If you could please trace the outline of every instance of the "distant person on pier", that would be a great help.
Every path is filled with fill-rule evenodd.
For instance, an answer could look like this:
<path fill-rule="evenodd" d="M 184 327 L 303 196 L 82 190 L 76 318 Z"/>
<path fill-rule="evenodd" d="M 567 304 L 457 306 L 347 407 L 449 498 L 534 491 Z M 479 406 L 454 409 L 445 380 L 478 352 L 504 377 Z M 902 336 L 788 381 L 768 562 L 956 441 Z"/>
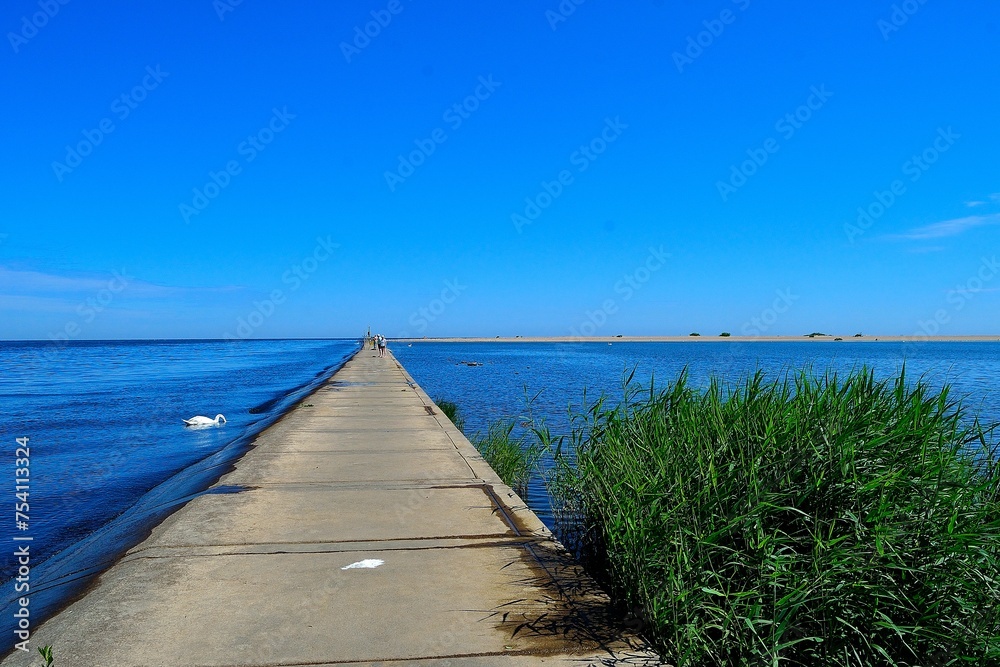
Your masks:
<path fill-rule="evenodd" d="M 386 355 L 387 344 L 384 336 L 379 333 L 377 337 L 378 343 L 379 353 L 379 357 L 385 357 Z"/>

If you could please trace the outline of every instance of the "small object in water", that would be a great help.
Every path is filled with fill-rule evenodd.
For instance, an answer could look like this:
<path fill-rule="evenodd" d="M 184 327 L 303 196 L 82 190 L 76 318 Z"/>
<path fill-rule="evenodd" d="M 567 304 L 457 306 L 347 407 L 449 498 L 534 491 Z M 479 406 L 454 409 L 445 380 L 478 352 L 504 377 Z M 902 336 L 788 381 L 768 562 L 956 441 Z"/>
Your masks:
<path fill-rule="evenodd" d="M 354 563 L 345 567 L 341 568 L 342 570 L 361 569 L 374 569 L 379 567 L 384 564 L 384 560 L 374 559 L 367 559 L 362 561 Z"/>
<path fill-rule="evenodd" d="M 214 420 L 204 416 L 196 416 L 186 420 L 182 420 L 186 426 L 210 426 L 214 425 L 216 426 L 220 425 L 220 421 L 223 424 L 227 422 L 226 418 L 222 414 L 218 414 Z"/>

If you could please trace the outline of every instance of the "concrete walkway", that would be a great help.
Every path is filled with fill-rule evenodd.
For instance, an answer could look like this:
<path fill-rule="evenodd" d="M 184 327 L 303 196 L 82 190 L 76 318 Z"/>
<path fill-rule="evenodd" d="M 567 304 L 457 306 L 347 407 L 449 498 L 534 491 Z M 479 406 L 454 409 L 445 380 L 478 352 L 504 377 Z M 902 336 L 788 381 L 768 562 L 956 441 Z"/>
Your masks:
<path fill-rule="evenodd" d="M 34 632 L 32 645 L 53 644 L 58 667 L 339 665 L 408 664 L 421 665 L 658 664 L 653 656 L 615 627 L 605 597 L 566 555 L 537 518 L 479 457 L 476 451 L 393 358 L 381 359 L 365 349 L 296 409 L 258 437 L 253 449 L 217 485 L 219 492 L 199 496 L 170 517 L 91 587 L 90 592 Z M 38 655 L 14 654 L 1 665 L 36 665 Z"/>

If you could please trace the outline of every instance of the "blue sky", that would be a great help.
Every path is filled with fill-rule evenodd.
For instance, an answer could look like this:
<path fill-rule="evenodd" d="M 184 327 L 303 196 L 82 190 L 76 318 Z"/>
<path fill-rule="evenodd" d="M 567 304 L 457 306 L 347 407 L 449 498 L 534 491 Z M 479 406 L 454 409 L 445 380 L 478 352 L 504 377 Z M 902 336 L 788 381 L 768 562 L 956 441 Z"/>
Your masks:
<path fill-rule="evenodd" d="M 787 3 L 735 0 L 698 3 L 567 1 L 436 3 L 408 0 L 338 3 L 303 1 L 284 7 L 258 0 L 149 3 L 12 0 L 0 11 L 4 143 L 0 229 L 0 339 L 290 337 L 356 336 L 370 326 L 390 336 L 747 333 L 989 334 L 1000 331 L 1000 269 L 995 260 L 1000 219 L 1000 134 L 997 130 L 1000 10 L 994 3 L 893 2 Z"/>

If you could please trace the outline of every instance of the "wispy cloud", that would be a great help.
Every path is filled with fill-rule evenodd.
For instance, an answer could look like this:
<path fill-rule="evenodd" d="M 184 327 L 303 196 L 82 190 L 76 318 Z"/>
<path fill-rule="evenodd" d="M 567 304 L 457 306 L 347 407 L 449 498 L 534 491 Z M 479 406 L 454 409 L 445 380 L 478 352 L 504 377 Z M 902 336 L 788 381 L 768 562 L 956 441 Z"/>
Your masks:
<path fill-rule="evenodd" d="M 113 275 L 100 277 L 92 275 L 62 275 L 50 274 L 37 271 L 14 269 L 0 266 L 0 285 L 3 285 L 3 291 L 8 293 L 31 294 L 58 293 L 71 293 L 92 292 L 106 287 L 109 280 Z"/>
<path fill-rule="evenodd" d="M 983 200 L 971 200 L 966 202 L 966 206 L 970 208 L 974 208 L 989 205 L 991 202 L 996 203 L 1000 203 L 1000 193 L 993 193 L 989 195 Z"/>
<path fill-rule="evenodd" d="M 888 236 L 888 238 L 906 240 L 927 240 L 944 238 L 956 236 L 975 228 L 1000 224 L 1000 214 L 972 216 L 953 219 L 916 228 L 902 234 Z"/>
<path fill-rule="evenodd" d="M 110 280 L 127 286 L 129 294 L 135 297 L 154 298 L 168 298 L 195 294 L 231 292 L 244 289 L 232 286 L 199 288 L 159 285 L 137 279 L 124 268 L 104 274 L 83 273 L 67 274 L 44 273 L 40 271 L 17 269 L 0 266 L 0 290 L 8 295 L 76 295 L 93 293 L 108 287 Z"/>
<path fill-rule="evenodd" d="M 76 304 L 72 302 L 59 298 L 45 297 L 29 295 L 9 295 L 0 293 L 0 312 L 24 312 L 47 313 L 61 313 L 70 314 L 74 312 Z"/>

